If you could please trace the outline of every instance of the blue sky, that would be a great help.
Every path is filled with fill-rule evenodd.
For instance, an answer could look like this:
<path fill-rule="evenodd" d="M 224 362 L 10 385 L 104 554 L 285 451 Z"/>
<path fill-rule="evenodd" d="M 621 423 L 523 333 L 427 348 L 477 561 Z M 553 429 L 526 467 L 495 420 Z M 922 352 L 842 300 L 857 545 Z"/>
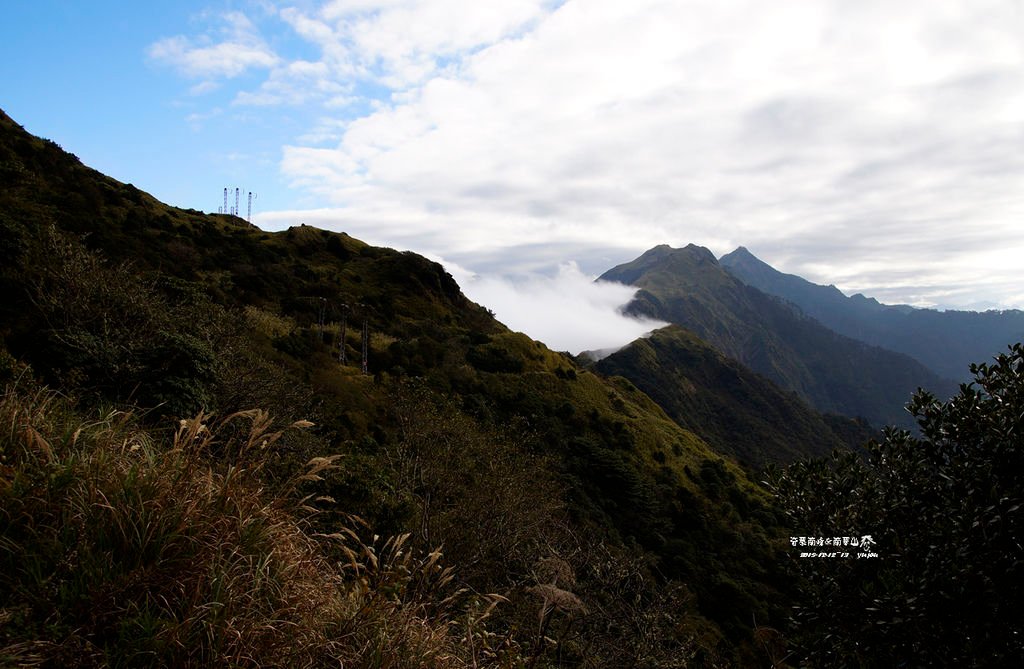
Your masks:
<path fill-rule="evenodd" d="M 295 200 L 279 176 L 280 147 L 312 122 L 307 110 L 293 109 L 271 115 L 256 114 L 230 106 L 236 91 L 260 84 L 260 72 L 246 72 L 201 97 L 188 93 L 193 80 L 147 54 L 154 43 L 168 36 L 215 33 L 225 14 L 234 11 L 232 5 L 197 2 L 157 2 L 153 3 L 44 1 L 13 3 L 4 10 L 9 20 L 0 28 L 0 78 L 4 83 L 1 107 L 32 132 L 54 140 L 98 170 L 134 184 L 175 205 L 216 211 L 222 187 L 235 186 L 256 190 L 263 208 L 291 206 Z M 284 30 L 277 46 L 288 49 L 298 46 Z M 226 111 L 200 121 L 188 120 L 192 115 L 207 116 L 218 108 Z M 263 14 L 246 5 L 254 20 L 260 20 Z"/>
<path fill-rule="evenodd" d="M 454 0 L 255 0 L 128 3 L 36 1 L 8 3 L 0 30 L 0 107 L 34 133 L 53 139 L 92 166 L 179 206 L 216 211 L 225 185 L 258 192 L 254 222 L 270 230 L 304 222 L 442 259 L 472 295 L 499 275 L 520 277 L 519 286 L 537 286 L 537 274 L 581 286 L 592 276 L 659 243 L 705 245 L 720 255 L 742 245 L 781 270 L 891 302 L 947 306 L 1024 306 L 1024 27 L 1024 8 L 1015 0 L 861 0 L 633 0 L 491 0 L 480 4 Z"/>

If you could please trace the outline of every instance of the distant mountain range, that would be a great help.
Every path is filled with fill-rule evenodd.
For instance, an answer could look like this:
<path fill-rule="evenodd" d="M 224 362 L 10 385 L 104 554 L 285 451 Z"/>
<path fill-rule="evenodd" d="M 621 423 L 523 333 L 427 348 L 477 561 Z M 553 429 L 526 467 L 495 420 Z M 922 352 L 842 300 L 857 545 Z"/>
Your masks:
<path fill-rule="evenodd" d="M 685 327 L 723 353 L 777 383 L 782 388 L 794 391 L 820 411 L 867 419 L 872 425 L 913 425 L 903 406 L 910 394 L 921 386 L 944 398 L 954 393 L 956 385 L 905 354 L 894 352 L 835 332 L 785 301 L 744 283 L 722 266 L 709 249 L 690 244 L 683 249 L 661 245 L 649 250 L 638 258 L 607 271 L 599 279 L 637 286 L 639 290 L 627 312 L 656 318 Z"/>
<path fill-rule="evenodd" d="M 886 305 L 860 294 L 846 296 L 834 286 L 817 285 L 795 275 L 782 273 L 756 257 L 742 246 L 720 258 L 721 267 L 750 287 L 786 300 L 836 332 L 871 344 L 909 355 L 940 376 L 960 380 L 968 380 L 970 363 L 988 361 L 1012 343 L 1024 339 L 1024 311 L 1012 310 L 982 312 L 923 309 L 902 305 Z"/>

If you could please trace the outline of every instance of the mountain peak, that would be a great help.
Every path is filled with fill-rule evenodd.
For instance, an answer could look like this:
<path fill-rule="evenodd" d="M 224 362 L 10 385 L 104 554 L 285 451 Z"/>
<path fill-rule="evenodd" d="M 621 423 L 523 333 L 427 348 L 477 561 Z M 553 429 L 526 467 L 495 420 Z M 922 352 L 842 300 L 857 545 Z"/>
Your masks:
<path fill-rule="evenodd" d="M 683 250 L 689 252 L 692 257 L 702 262 L 709 262 L 717 266 L 718 261 L 714 254 L 706 247 L 696 245 L 691 243 L 686 246 Z"/>
<path fill-rule="evenodd" d="M 693 260 L 700 263 L 709 262 L 717 266 L 718 260 L 708 248 L 691 243 L 678 249 L 667 244 L 660 244 L 643 253 L 636 261 L 655 262 L 669 258 L 675 258 Z"/>
<path fill-rule="evenodd" d="M 771 267 L 752 253 L 744 246 L 739 246 L 733 251 L 722 256 L 719 260 L 724 267 L 731 267 L 741 265 L 749 267 Z"/>
<path fill-rule="evenodd" d="M 616 282 L 641 287 L 649 287 L 655 285 L 701 285 L 709 283 L 718 283 L 723 280 L 734 281 L 724 270 L 715 256 L 708 248 L 692 244 L 677 248 L 663 244 L 651 248 L 633 261 L 616 266 L 601 275 L 600 280 Z"/>

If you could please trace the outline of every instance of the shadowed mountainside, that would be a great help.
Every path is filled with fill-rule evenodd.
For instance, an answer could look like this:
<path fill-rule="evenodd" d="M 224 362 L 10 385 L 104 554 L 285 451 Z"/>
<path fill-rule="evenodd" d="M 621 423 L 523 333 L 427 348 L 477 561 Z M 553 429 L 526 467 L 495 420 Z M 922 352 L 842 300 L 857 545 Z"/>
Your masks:
<path fill-rule="evenodd" d="M 649 250 L 636 259 L 607 271 L 599 279 L 633 285 L 640 289 L 628 309 L 629 313 L 648 316 L 683 326 L 725 354 L 772 380 L 784 389 L 793 390 L 821 412 L 866 418 L 872 425 L 912 425 L 909 415 L 902 409 L 907 397 L 920 386 L 944 397 L 952 393 L 956 385 L 937 376 L 911 358 L 837 334 L 782 301 L 749 286 L 726 272 L 708 249 L 692 245 L 678 249 L 662 245 Z"/>
<path fill-rule="evenodd" d="M 796 394 L 784 392 L 769 380 L 724 356 L 689 332 L 677 326 L 669 326 L 631 344 L 596 363 L 595 368 L 604 374 L 621 376 L 631 381 L 658 403 L 679 424 L 701 435 L 715 448 L 753 466 L 761 466 L 770 462 L 788 462 L 812 456 L 827 456 L 833 449 L 857 447 L 877 436 L 868 425 L 837 415 L 822 415 L 810 408 Z"/>
<path fill-rule="evenodd" d="M 750 286 L 793 303 L 802 311 L 838 333 L 911 356 L 940 376 L 967 381 L 971 363 L 989 360 L 1011 343 L 1024 339 L 1024 312 L 1017 310 L 975 312 L 954 310 L 917 309 L 906 305 L 886 305 L 860 294 L 847 296 L 833 286 L 820 286 L 795 275 L 782 273 L 757 258 L 743 246 L 720 258 L 721 265 L 731 274 Z"/>

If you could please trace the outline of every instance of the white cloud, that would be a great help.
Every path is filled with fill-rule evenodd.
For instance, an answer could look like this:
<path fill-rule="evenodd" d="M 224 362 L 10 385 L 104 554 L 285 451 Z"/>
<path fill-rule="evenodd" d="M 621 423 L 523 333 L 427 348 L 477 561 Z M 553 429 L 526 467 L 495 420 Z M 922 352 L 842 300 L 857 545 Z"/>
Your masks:
<path fill-rule="evenodd" d="M 499 320 L 514 330 L 523 332 L 553 349 L 577 354 L 583 351 L 619 348 L 653 330 L 667 324 L 658 321 L 628 317 L 620 309 L 632 299 L 635 289 L 617 283 L 599 282 L 584 274 L 572 263 L 562 265 L 555 276 L 534 275 L 518 279 L 495 276 L 469 276 L 466 269 L 442 262 L 459 282 L 465 294 L 474 301 L 491 309 Z"/>
<path fill-rule="evenodd" d="M 256 92 L 241 91 L 234 100 L 235 105 L 266 106 L 283 104 L 292 105 L 300 105 L 314 99 L 321 99 L 339 97 L 349 91 L 350 87 L 333 80 L 326 63 L 298 60 L 273 69 L 268 77 Z"/>
<path fill-rule="evenodd" d="M 321 206 L 312 212 L 269 214 L 266 221 L 312 220 L 373 241 L 442 255 L 474 269 L 504 260 L 511 272 L 577 258 L 587 272 L 601 256 L 620 262 L 658 243 L 702 243 L 720 254 L 744 243 L 781 269 L 895 301 L 926 303 L 1018 300 L 1024 271 L 1015 260 L 1024 252 L 1024 37 L 1020 5 L 1010 0 L 908 0 L 904 2 L 825 0 L 634 0 L 587 0 L 466 3 L 453 0 L 345 0 L 279 12 L 294 34 L 319 52 L 306 77 L 285 73 L 300 59 L 278 64 L 261 89 L 239 96 L 238 101 L 294 99 L 318 105 L 319 124 L 282 149 L 281 171 L 289 183 Z"/>
<path fill-rule="evenodd" d="M 350 71 L 363 73 L 398 89 L 422 82 L 442 68 L 445 61 L 515 34 L 540 16 L 548 2 L 537 0 L 491 0 L 479 3 L 456 0 L 388 0 L 372 2 L 353 2 L 346 0 L 326 3 L 318 12 L 308 13 L 292 8 L 282 9 L 281 16 L 301 36 L 322 49 L 325 60 Z"/>
<path fill-rule="evenodd" d="M 198 131 L 202 129 L 204 125 L 207 121 L 220 115 L 224 112 L 222 109 L 218 107 L 204 113 L 196 112 L 187 115 L 185 119 L 186 121 L 194 131 Z"/>
<path fill-rule="evenodd" d="M 220 83 L 207 80 L 208 81 L 203 81 L 189 88 L 189 95 L 196 96 L 200 96 L 215 91 L 220 87 Z"/>
<path fill-rule="evenodd" d="M 242 12 L 230 12 L 222 16 L 223 21 L 218 36 L 205 35 L 196 40 L 180 35 L 162 39 L 152 44 L 147 50 L 148 56 L 153 60 L 170 65 L 188 77 L 215 78 L 228 78 L 235 77 L 252 68 L 271 68 L 279 62 L 279 58 L 262 39 L 253 23 Z"/>

